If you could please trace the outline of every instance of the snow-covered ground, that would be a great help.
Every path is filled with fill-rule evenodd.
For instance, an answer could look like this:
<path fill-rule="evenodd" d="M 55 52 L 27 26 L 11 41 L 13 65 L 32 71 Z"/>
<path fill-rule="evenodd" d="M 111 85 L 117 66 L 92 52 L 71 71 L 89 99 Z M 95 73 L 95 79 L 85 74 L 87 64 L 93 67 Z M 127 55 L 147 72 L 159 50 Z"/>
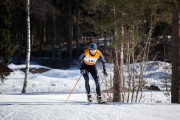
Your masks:
<path fill-rule="evenodd" d="M 110 105 L 101 105 L 97 104 L 87 105 L 87 103 L 84 85 L 84 80 L 85 79 L 81 78 L 69 100 L 65 103 L 66 100 L 70 91 L 73 87 L 80 75 L 79 71 L 76 67 L 71 69 L 63 70 L 57 69 L 53 69 L 38 65 L 31 65 L 31 69 L 36 69 L 45 68 L 48 70 L 42 73 L 30 73 L 28 80 L 27 94 L 21 94 L 22 87 L 24 78 L 24 72 L 20 69 L 25 68 L 25 65 L 18 65 L 10 64 L 9 67 L 15 71 L 6 78 L 4 83 L 0 85 L 0 120 L 83 120 L 81 119 L 88 120 L 179 120 L 180 116 L 180 106 L 176 104 L 170 104 L 170 96 L 166 94 L 162 91 L 151 91 L 147 90 L 143 92 L 142 98 L 140 102 L 142 104 L 124 103 L 110 103 Z M 170 81 L 169 76 L 171 76 L 171 65 L 167 63 L 161 62 L 155 61 L 157 62 L 150 61 L 152 62 L 147 62 L 147 65 L 144 69 L 144 73 L 143 77 L 145 80 L 147 86 L 153 85 L 157 85 L 161 90 L 164 90 L 163 83 L 164 78 L 169 79 L 167 84 L 171 85 L 169 81 Z M 107 71 L 109 75 L 106 79 L 110 81 L 113 75 L 113 64 L 107 64 Z M 134 65 L 130 65 L 131 70 L 135 69 L 137 74 L 139 73 L 141 63 L 139 63 Z M 103 79 L 102 69 L 101 64 L 97 66 L 100 78 L 101 83 Z M 90 76 L 90 84 L 93 92 L 95 88 L 94 82 Z M 128 79 L 127 73 L 125 72 L 125 79 Z M 125 71 L 127 67 L 128 66 L 124 66 Z M 104 89 L 103 84 L 101 89 Z"/>
<path fill-rule="evenodd" d="M 180 105 L 160 104 L 137 104 L 119 103 L 115 103 L 112 105 L 101 105 L 97 104 L 87 105 L 85 101 L 86 101 L 86 97 L 85 94 L 73 94 L 70 99 L 68 103 L 64 103 L 64 101 L 67 97 L 67 95 L 66 94 L 54 95 L 50 94 L 52 95 L 3 95 L 1 96 L 0 105 L 0 120 L 179 120 L 180 116 L 179 112 L 180 110 Z"/>
<path fill-rule="evenodd" d="M 68 93 L 76 82 L 80 75 L 80 71 L 76 67 L 74 68 L 64 70 L 58 69 L 53 69 L 38 65 L 31 65 L 30 68 L 33 69 L 37 70 L 41 68 L 44 68 L 48 70 L 48 71 L 41 73 L 31 73 L 31 71 L 29 75 L 28 82 L 27 93 L 35 93 L 40 92 L 40 93 L 44 92 L 46 93 L 53 92 L 64 93 L 62 94 Z M 157 61 L 151 61 L 146 63 L 147 64 L 144 68 L 143 72 L 143 78 L 145 81 L 145 85 L 147 86 L 154 85 L 158 86 L 162 91 L 166 88 L 164 87 L 166 80 L 169 87 L 171 82 L 170 80 L 171 74 L 171 65 L 168 63 L 161 62 Z M 21 69 L 25 68 L 25 65 L 18 65 L 10 64 L 9 67 L 14 70 L 6 79 L 4 83 L 5 84 L 0 85 L 0 93 L 21 93 L 23 83 L 24 79 L 24 73 Z M 140 74 L 141 64 L 143 63 L 138 63 L 134 65 L 132 64 L 128 67 L 130 67 L 131 76 L 133 73 L 135 77 L 135 79 L 139 79 L 138 75 Z M 84 80 L 82 76 L 74 92 L 75 93 L 85 93 L 84 84 Z M 107 81 L 108 81 L 112 80 L 113 74 L 113 65 L 111 64 L 107 64 L 107 71 L 109 75 L 108 74 Z M 102 65 L 98 63 L 97 68 L 98 66 L 98 71 L 100 78 L 100 84 L 104 78 L 102 71 Z M 127 69 L 128 69 L 127 65 L 124 65 L 124 70 L 125 70 L 124 74 L 126 82 L 129 78 L 129 74 Z M 90 84 L 93 90 L 95 89 L 94 82 L 91 76 L 90 77 Z"/>

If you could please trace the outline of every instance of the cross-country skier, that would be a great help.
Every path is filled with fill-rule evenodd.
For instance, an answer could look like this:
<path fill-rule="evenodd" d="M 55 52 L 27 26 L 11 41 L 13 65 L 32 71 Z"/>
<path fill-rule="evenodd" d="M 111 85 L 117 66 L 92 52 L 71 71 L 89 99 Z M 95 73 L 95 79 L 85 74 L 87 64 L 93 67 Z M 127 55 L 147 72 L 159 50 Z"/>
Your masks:
<path fill-rule="evenodd" d="M 90 72 L 95 82 L 96 87 L 97 99 L 98 103 L 102 103 L 105 102 L 105 98 L 104 100 L 101 95 L 101 91 L 99 81 L 98 70 L 97 72 L 96 63 L 97 61 L 100 57 L 101 63 L 102 61 L 103 71 L 104 75 L 107 76 L 107 74 L 105 64 L 105 60 L 102 54 L 98 49 L 97 51 L 97 45 L 95 43 L 91 43 L 88 48 L 89 49 L 84 50 L 84 52 L 78 59 L 78 61 L 80 65 L 80 69 L 81 75 L 82 73 L 85 80 L 85 87 L 87 95 L 87 98 L 89 102 L 92 102 L 92 98 L 89 82 L 89 75 L 88 75 Z"/>

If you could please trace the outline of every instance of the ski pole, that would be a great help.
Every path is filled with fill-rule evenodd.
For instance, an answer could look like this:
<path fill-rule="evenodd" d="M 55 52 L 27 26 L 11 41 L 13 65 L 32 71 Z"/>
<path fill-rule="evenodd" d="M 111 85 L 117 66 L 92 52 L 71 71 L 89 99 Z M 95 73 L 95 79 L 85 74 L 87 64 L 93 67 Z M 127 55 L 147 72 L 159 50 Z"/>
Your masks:
<path fill-rule="evenodd" d="M 74 86 L 71 91 L 68 97 L 65 102 L 66 103 L 74 90 L 77 84 L 82 76 L 82 74 L 81 74 Z"/>

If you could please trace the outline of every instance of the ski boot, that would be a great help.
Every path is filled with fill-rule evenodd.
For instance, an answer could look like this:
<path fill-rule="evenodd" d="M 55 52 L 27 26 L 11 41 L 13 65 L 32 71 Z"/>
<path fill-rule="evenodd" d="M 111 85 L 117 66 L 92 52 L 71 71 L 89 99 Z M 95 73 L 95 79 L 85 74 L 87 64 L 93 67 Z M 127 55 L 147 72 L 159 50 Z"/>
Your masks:
<path fill-rule="evenodd" d="M 103 99 L 102 96 L 97 96 L 97 102 L 101 104 L 108 102 L 107 101 L 104 97 Z"/>
<path fill-rule="evenodd" d="M 93 101 L 92 96 L 93 95 L 89 94 L 87 96 L 88 103 L 89 101 L 91 103 Z"/>

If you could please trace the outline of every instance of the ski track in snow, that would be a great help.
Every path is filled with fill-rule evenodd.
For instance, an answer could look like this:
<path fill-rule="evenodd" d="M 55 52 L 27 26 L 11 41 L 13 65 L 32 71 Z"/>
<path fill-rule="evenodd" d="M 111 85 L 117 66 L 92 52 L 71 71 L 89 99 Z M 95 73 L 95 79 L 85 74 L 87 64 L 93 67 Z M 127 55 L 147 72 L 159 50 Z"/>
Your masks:
<path fill-rule="evenodd" d="M 83 120 L 81 119 L 88 120 L 97 120 L 101 118 L 104 120 L 103 117 L 108 118 L 108 120 L 115 120 L 109 116 L 111 116 L 111 114 L 107 111 L 103 111 L 106 113 L 102 113 L 102 108 L 96 105 L 85 105 L 87 107 L 84 107 L 84 105 L 68 105 L 68 104 L 66 105 L 45 105 L 41 106 L 29 105 L 17 105 L 1 106 L 0 112 L 1 120 L 42 120 Z M 97 107 L 97 108 L 95 111 L 94 108 Z M 105 107 L 104 105 L 103 107 Z"/>
<path fill-rule="evenodd" d="M 20 113 L 21 111 L 22 110 L 27 108 L 27 106 L 12 105 L 11 105 L 9 106 L 6 107 L 8 108 L 2 107 L 0 107 L 5 109 L 3 112 L 3 109 L 0 109 L 0 115 L 2 120 L 13 120 L 13 116 L 17 114 L 15 113 Z"/>
<path fill-rule="evenodd" d="M 68 96 L 64 94 L 60 95 L 61 94 L 57 95 L 1 95 L 0 98 L 0 120 L 179 120 L 180 116 L 179 113 L 180 109 L 180 105 L 162 104 L 139 104 L 117 103 L 113 103 L 108 105 L 104 104 L 98 105 L 100 104 L 91 104 L 89 105 L 86 101 L 86 95 L 84 94 L 73 94 L 67 103 L 65 103 L 65 101 L 67 97 Z"/>
<path fill-rule="evenodd" d="M 125 105 L 127 104 L 117 105 L 98 105 L 94 104 L 90 105 L 86 105 L 76 104 L 72 105 L 68 104 L 55 105 L 51 104 L 53 105 L 1 105 L 0 108 L 0 120 L 131 120 L 179 120 L 180 115 L 176 113 L 180 110 L 180 106 L 176 105 L 147 105 L 141 104 L 143 105 L 135 104 L 136 105 L 131 104 Z"/>

